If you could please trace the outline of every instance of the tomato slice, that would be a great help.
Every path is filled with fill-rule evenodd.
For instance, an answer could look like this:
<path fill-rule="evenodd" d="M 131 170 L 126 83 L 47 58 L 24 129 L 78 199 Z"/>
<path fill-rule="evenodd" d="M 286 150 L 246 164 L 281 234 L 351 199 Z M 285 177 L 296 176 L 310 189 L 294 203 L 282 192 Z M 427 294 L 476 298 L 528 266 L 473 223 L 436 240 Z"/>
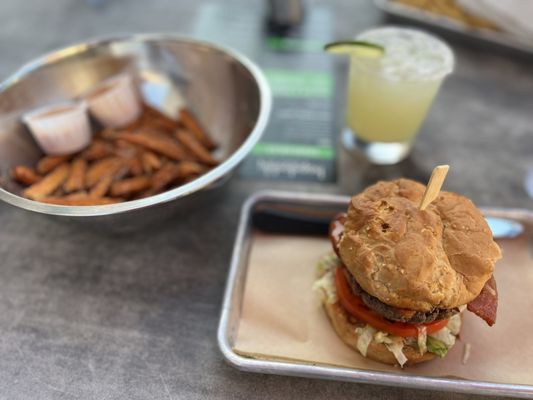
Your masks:
<path fill-rule="evenodd" d="M 339 301 L 344 309 L 350 314 L 359 320 L 366 323 L 379 330 L 384 331 L 396 336 L 407 337 L 414 337 L 418 336 L 418 331 L 417 327 L 421 327 L 425 326 L 428 334 L 433 333 L 441 329 L 447 325 L 448 320 L 440 320 L 430 323 L 420 325 L 389 321 L 366 306 L 359 296 L 354 294 L 349 285 L 342 267 L 337 267 L 335 273 L 335 280 Z"/>

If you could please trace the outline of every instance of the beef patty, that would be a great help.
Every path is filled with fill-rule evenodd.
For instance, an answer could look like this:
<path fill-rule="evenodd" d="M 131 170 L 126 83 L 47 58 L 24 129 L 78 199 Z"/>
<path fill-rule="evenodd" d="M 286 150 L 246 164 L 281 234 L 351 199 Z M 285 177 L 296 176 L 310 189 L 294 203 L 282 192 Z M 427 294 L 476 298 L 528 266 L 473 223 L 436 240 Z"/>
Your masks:
<path fill-rule="evenodd" d="M 389 320 L 415 324 L 430 323 L 437 320 L 447 319 L 459 312 L 459 308 L 445 309 L 436 308 L 428 312 L 424 312 L 393 307 L 382 302 L 377 298 L 364 291 L 348 270 L 344 266 L 344 272 L 347 277 L 353 292 L 359 296 L 368 307 Z"/>

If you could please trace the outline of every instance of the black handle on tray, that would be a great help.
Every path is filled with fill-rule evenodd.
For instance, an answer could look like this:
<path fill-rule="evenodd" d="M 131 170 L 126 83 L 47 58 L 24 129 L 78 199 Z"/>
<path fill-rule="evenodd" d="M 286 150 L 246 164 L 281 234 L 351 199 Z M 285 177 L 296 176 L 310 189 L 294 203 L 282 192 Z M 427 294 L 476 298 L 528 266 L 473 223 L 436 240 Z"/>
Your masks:
<path fill-rule="evenodd" d="M 281 210 L 270 209 L 256 210 L 252 216 L 252 223 L 255 228 L 265 232 L 274 233 L 294 234 L 303 235 L 314 235 L 327 236 L 331 218 Z"/>

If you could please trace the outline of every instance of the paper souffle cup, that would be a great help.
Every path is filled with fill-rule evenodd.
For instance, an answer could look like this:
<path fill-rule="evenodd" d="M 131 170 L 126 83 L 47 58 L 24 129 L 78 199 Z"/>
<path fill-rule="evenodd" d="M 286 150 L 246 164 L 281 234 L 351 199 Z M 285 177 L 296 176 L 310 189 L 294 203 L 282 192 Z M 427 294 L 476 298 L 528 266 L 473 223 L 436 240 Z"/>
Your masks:
<path fill-rule="evenodd" d="M 22 120 L 28 127 L 36 141 L 45 154 L 52 155 L 62 155 L 74 153 L 86 147 L 91 142 L 91 130 L 88 116 L 86 103 L 82 101 L 66 102 L 43 107 L 36 109 L 22 116 Z"/>
<path fill-rule="evenodd" d="M 132 76 L 128 74 L 122 74 L 103 81 L 93 89 L 85 96 L 90 112 L 100 123 L 106 127 L 115 128 L 123 127 L 133 122 L 141 116 L 142 108 Z"/>

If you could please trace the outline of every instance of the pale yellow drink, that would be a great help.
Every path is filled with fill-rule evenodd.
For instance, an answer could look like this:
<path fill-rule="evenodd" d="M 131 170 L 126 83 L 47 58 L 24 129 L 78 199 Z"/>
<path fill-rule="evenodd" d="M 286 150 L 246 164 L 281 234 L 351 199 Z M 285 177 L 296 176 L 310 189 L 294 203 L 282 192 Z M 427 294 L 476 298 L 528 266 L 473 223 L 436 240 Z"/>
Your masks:
<path fill-rule="evenodd" d="M 355 132 L 360 139 L 371 142 L 404 142 L 412 140 L 419 128 L 441 84 L 441 80 L 424 82 L 390 82 L 378 76 L 361 72 L 355 63 L 352 62 L 349 90 L 347 121 L 350 128 Z"/>
<path fill-rule="evenodd" d="M 359 147 L 367 145 L 374 147 L 371 152 L 369 148 L 362 148 L 370 160 L 382 164 L 390 164 L 400 161 L 408 154 L 412 140 L 416 135 L 445 76 L 452 71 L 454 62 L 453 54 L 446 44 L 433 36 L 416 30 L 393 27 L 385 27 L 368 31 L 358 36 L 357 40 L 366 41 L 384 46 L 385 51 L 382 57 L 374 59 L 368 59 L 351 56 L 347 112 L 347 124 L 358 140 Z"/>

